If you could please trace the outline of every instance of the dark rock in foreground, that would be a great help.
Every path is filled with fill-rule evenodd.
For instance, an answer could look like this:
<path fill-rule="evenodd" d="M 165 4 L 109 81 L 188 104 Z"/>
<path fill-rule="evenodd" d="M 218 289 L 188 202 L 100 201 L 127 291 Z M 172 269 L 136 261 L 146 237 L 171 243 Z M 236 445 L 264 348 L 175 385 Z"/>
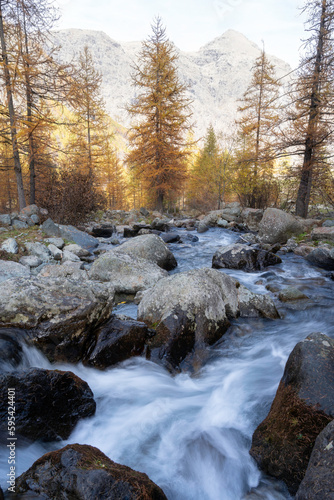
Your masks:
<path fill-rule="evenodd" d="M 320 333 L 314 333 L 296 345 L 289 357 L 284 373 L 269 413 L 265 420 L 258 427 L 254 433 L 250 453 L 260 466 L 266 473 L 284 481 L 292 494 L 295 494 L 305 474 L 314 444 L 318 435 L 334 417 L 334 340 Z"/>
<path fill-rule="evenodd" d="M 87 383 L 82 380 L 71 372 L 67 372 L 56 370 L 48 370 L 34 368 L 27 370 L 0 376 L 0 423 L 2 431 L 6 432 L 8 421 L 8 388 L 15 388 L 15 428 L 16 434 L 34 440 L 40 439 L 46 441 L 61 439 L 67 439 L 77 423 L 80 419 L 94 415 L 96 407 L 92 392 Z"/>
<path fill-rule="evenodd" d="M 78 500 L 166 500 L 166 496 L 160 488 L 148 478 L 146 474 L 135 471 L 126 466 L 115 463 L 94 446 L 74 444 L 54 452 L 47 453 L 34 463 L 31 468 L 17 479 L 17 494 L 20 499 L 62 500 L 67 499 Z"/>
<path fill-rule="evenodd" d="M 18 366 L 21 362 L 23 357 L 23 353 L 21 345 L 16 338 L 22 338 L 22 334 L 21 330 L 13 328 L 0 328 L 0 370 L 6 370 L 9 368 L 14 368 Z"/>
<path fill-rule="evenodd" d="M 109 321 L 98 329 L 95 333 L 97 339 L 96 343 L 88 355 L 85 363 L 100 369 L 103 369 L 121 362 L 134 356 L 142 355 L 146 342 L 155 332 L 151 330 L 143 323 L 130 318 L 121 318 L 113 316 Z"/>
<path fill-rule="evenodd" d="M 305 476 L 299 487 L 295 500 L 334 500 L 334 420 L 325 427 L 325 428 L 319 435 L 316 440 Z"/>
<path fill-rule="evenodd" d="M 219 248 L 214 255 L 212 261 L 212 267 L 218 269 L 222 268 L 235 269 L 241 269 L 247 271 L 254 271 L 261 270 L 269 266 L 279 264 L 282 262 L 281 258 L 271 252 L 266 251 L 266 250 L 242 244 L 234 244 Z"/>

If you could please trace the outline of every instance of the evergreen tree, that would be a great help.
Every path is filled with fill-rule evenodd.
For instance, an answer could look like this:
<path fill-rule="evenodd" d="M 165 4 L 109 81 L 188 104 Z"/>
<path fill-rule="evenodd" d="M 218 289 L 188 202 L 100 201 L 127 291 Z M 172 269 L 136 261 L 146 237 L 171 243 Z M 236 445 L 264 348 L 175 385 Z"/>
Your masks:
<path fill-rule="evenodd" d="M 177 55 L 171 43 L 166 37 L 166 33 L 159 17 L 152 26 L 153 34 L 149 39 L 143 42 L 138 65 L 135 66 L 132 77 L 133 83 L 138 92 L 134 102 L 128 106 L 128 110 L 132 117 L 137 119 L 130 132 L 130 143 L 131 151 L 128 156 L 127 161 L 138 173 L 150 195 L 154 206 L 163 211 L 164 202 L 181 192 L 186 178 L 187 166 L 186 161 L 188 153 L 184 134 L 190 129 L 189 120 L 191 114 L 189 110 L 190 101 L 185 95 L 186 88 L 179 80 L 176 67 Z"/>
<path fill-rule="evenodd" d="M 263 49 L 260 56 L 256 59 L 252 79 L 250 84 L 244 95 L 238 110 L 242 115 L 237 121 L 239 136 L 239 150 L 237 156 L 239 171 L 235 186 L 241 200 L 250 207 L 262 207 L 266 205 L 270 196 L 270 188 L 274 163 L 273 159 L 274 133 L 279 120 L 277 100 L 279 93 L 279 84 L 275 76 L 274 66 L 269 62 Z"/>

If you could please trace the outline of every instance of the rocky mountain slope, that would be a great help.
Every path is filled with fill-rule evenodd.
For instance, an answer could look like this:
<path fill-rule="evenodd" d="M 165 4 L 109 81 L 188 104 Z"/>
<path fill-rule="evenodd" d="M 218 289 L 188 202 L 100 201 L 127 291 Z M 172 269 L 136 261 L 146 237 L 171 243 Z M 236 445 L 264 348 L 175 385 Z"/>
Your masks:
<path fill-rule="evenodd" d="M 189 85 L 189 95 L 193 100 L 193 120 L 196 124 L 195 135 L 199 137 L 204 134 L 211 122 L 217 131 L 228 131 L 233 123 L 236 113 L 238 102 L 249 84 L 255 59 L 260 55 L 260 48 L 240 33 L 229 29 L 221 36 L 215 39 L 201 48 L 196 52 L 183 52 L 176 49 L 179 55 L 178 63 L 180 79 Z M 131 67 L 136 60 L 141 48 L 141 42 L 132 42 L 120 43 L 113 40 L 103 32 L 86 30 L 70 29 L 54 32 L 55 42 L 61 46 L 59 54 L 61 60 L 67 62 L 77 55 L 87 44 L 93 55 L 96 67 L 103 74 L 103 93 L 106 103 L 107 110 L 116 121 L 126 126 L 130 123 L 125 107 L 135 96 L 135 89 L 131 84 Z M 277 77 L 281 77 L 289 72 L 290 68 L 288 64 L 273 56 L 267 56 L 276 68 Z"/>

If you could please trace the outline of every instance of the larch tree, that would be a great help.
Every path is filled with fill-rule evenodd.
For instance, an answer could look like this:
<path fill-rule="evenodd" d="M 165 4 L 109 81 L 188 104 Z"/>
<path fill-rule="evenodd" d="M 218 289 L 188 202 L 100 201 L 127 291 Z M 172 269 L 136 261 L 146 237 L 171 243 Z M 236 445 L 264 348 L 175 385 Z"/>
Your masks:
<path fill-rule="evenodd" d="M 333 123 L 334 99 L 334 61 L 333 54 L 334 0 L 307 0 L 304 10 L 308 12 L 307 30 L 310 34 L 305 44 L 305 55 L 301 61 L 298 77 L 294 83 L 291 92 L 291 102 L 288 113 L 288 126 L 284 134 L 283 143 L 289 152 L 301 158 L 301 165 L 298 171 L 299 184 L 296 202 L 296 216 L 307 217 L 313 187 L 325 187 L 323 183 L 330 182 L 333 191 L 333 181 L 329 180 L 334 128 Z"/>
<path fill-rule="evenodd" d="M 137 91 L 135 99 L 127 108 L 132 118 L 136 120 L 131 129 L 129 137 L 131 150 L 127 158 L 128 164 L 137 171 L 138 177 L 142 180 L 154 206 L 159 210 L 163 212 L 165 202 L 173 200 L 181 193 L 187 175 L 187 158 L 189 151 L 185 137 L 191 127 L 189 120 L 191 116 L 190 101 L 186 96 L 187 87 L 179 81 L 176 64 L 178 57 L 173 45 L 166 36 L 166 31 L 158 17 L 152 26 L 153 35 L 142 43 L 142 47 L 139 57 L 139 63 L 135 66 L 132 76 L 132 81 Z"/>
<path fill-rule="evenodd" d="M 236 181 L 235 186 L 239 196 L 246 205 L 255 208 L 261 208 L 267 203 L 273 171 L 273 141 L 275 128 L 279 122 L 278 107 L 278 98 L 280 85 L 276 78 L 274 67 L 268 60 L 263 49 L 261 55 L 256 59 L 251 82 L 243 96 L 238 110 L 240 117 L 237 121 L 239 140 L 239 148 L 237 159 L 239 170 L 239 180 Z"/>

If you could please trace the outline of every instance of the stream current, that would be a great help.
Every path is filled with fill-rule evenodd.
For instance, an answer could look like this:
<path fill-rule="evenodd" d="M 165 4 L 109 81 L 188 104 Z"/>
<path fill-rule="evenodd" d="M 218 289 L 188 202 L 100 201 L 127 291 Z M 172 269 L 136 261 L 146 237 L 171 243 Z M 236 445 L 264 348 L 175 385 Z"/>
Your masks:
<path fill-rule="evenodd" d="M 252 435 L 259 423 L 266 417 L 274 397 L 288 357 L 294 346 L 312 332 L 319 331 L 334 338 L 334 288 L 327 272 L 309 265 L 304 259 L 293 254 L 281 255 L 283 263 L 260 272 L 248 273 L 232 270 L 224 270 L 256 293 L 268 293 L 265 287 L 270 282 L 283 286 L 297 286 L 311 299 L 292 305 L 276 302 L 282 316 L 280 320 L 251 319 L 237 320 L 217 344 L 210 348 L 209 360 L 196 375 L 182 374 L 172 376 L 163 368 L 142 358 L 135 358 L 103 372 L 80 365 L 52 364 L 36 349 L 25 347 L 25 367 L 31 366 L 49 369 L 70 370 L 87 382 L 94 393 L 98 408 L 94 417 L 80 421 L 68 440 L 50 443 L 17 443 L 16 456 L 17 476 L 26 470 L 43 454 L 71 443 L 89 444 L 98 448 L 115 461 L 145 473 L 162 488 L 169 500 L 282 500 L 291 498 L 283 484 L 263 474 L 249 454 Z M 227 230 L 215 228 L 199 236 L 199 242 L 169 245 L 178 262 L 177 272 L 203 267 L 211 267 L 211 259 L 217 247 L 236 242 L 239 235 Z M 1 453 L 0 464 L 1 485 L 5 490 L 8 468 L 6 453 Z M 119 305 L 114 312 L 136 317 L 136 306 L 131 303 Z"/>

